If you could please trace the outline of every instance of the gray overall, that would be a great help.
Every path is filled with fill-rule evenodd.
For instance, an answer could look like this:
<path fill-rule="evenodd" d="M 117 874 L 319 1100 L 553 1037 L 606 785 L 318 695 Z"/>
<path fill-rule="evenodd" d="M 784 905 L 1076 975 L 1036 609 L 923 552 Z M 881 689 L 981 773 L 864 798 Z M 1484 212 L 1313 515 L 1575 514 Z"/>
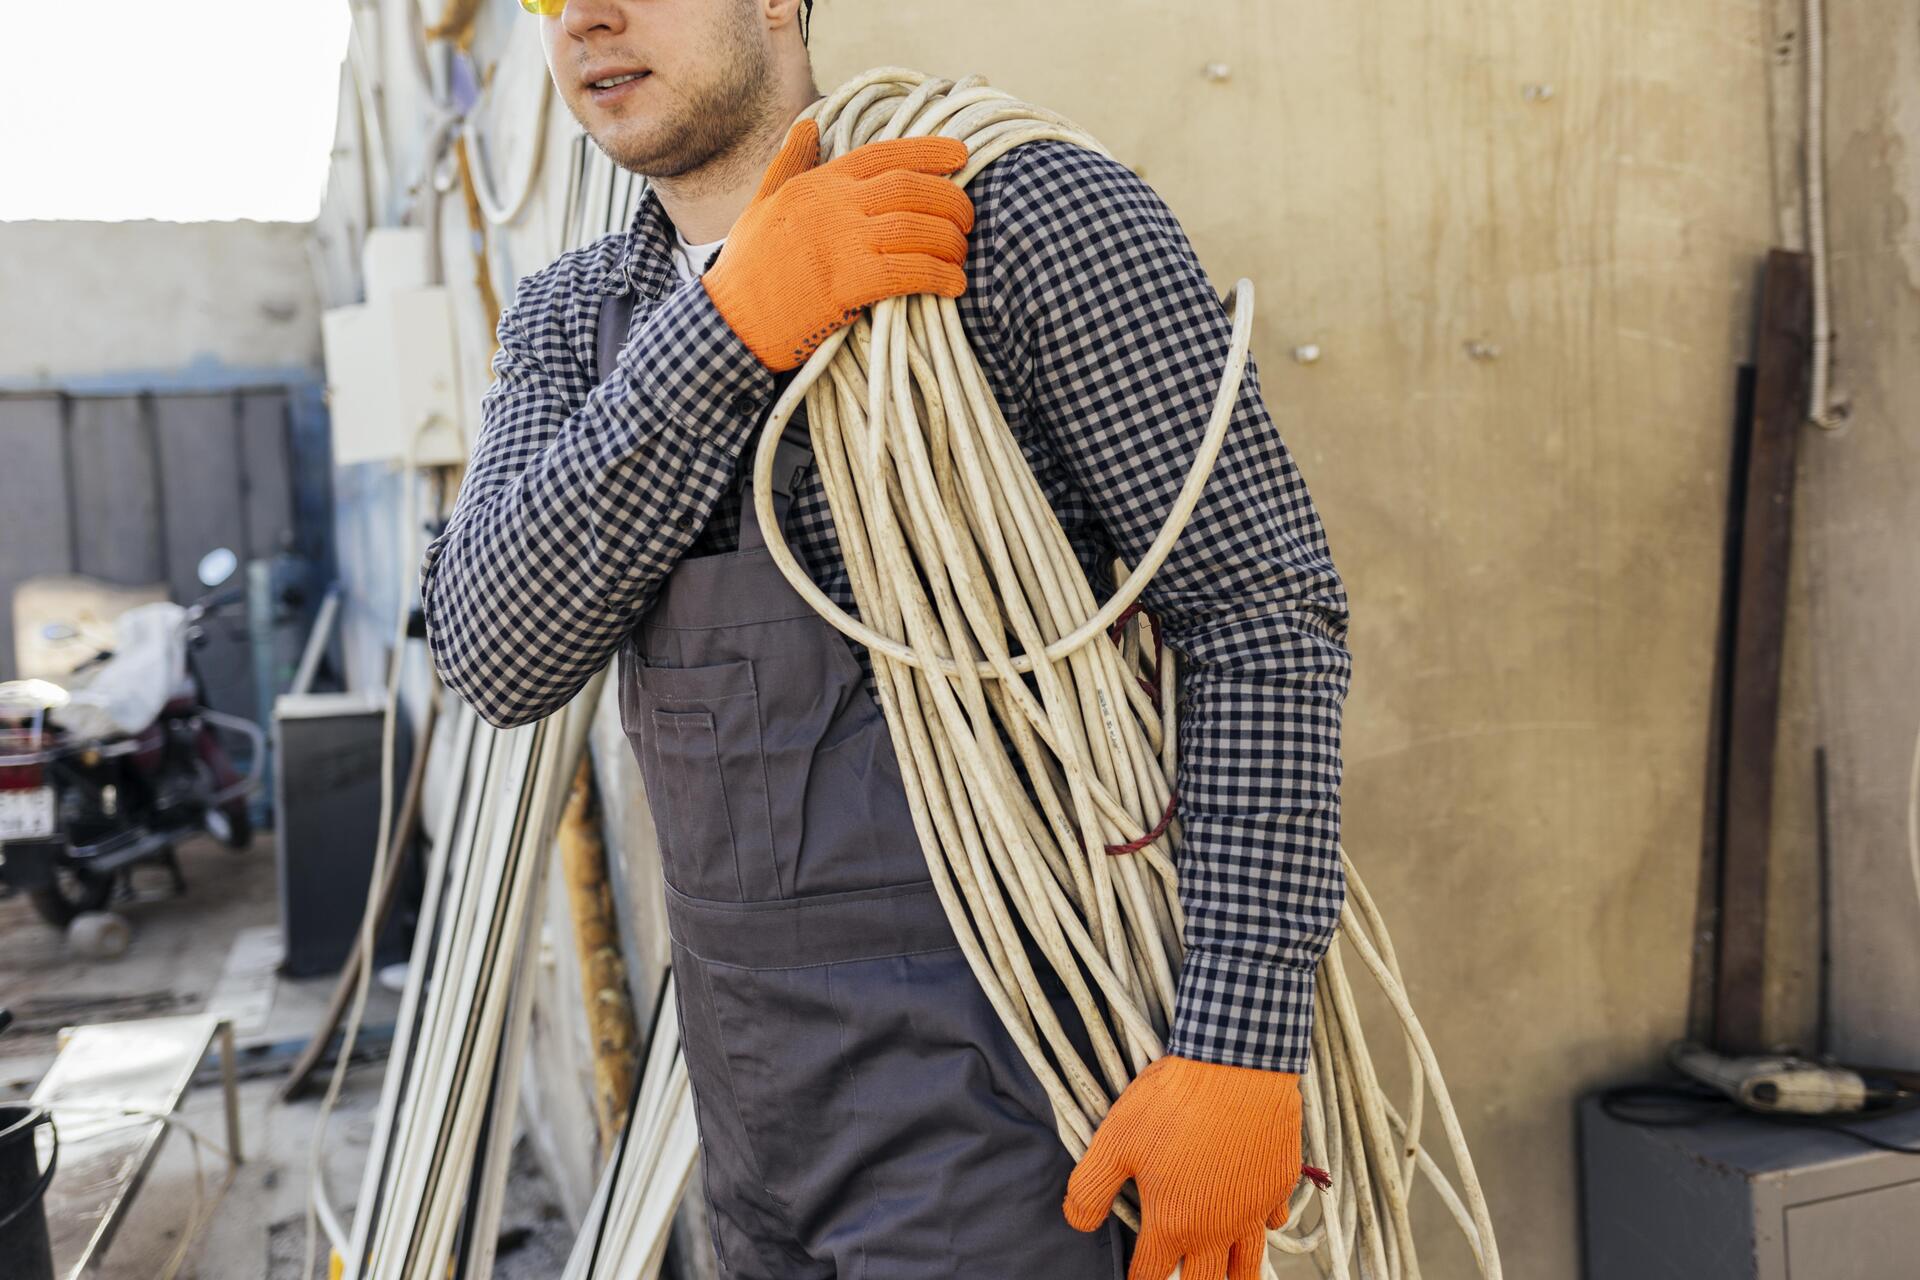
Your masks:
<path fill-rule="evenodd" d="M 1069 1228 L 1060 1208 L 1072 1162 L 1055 1133 L 1050 1105 L 974 980 L 927 875 L 887 727 L 847 642 L 807 606 L 774 565 L 750 501 L 744 502 L 738 551 L 683 559 L 617 656 L 621 721 L 640 765 L 659 837 L 683 1039 L 695 1100 L 714 1243 L 724 1275 L 752 1280 L 905 1280 L 957 1276 L 994 1280 L 1121 1280 L 1126 1253 L 1116 1222 L 1088 1235 Z M 609 369 L 627 332 L 631 294 L 609 299 L 600 314 L 600 369 Z M 791 444 L 777 508 L 784 524 L 795 474 L 811 462 L 803 444 Z"/>

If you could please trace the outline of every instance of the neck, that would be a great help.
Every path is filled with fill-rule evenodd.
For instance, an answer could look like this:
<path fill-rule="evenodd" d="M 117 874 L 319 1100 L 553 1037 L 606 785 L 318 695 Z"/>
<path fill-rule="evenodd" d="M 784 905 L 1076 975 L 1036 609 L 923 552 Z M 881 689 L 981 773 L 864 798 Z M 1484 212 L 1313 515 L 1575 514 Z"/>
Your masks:
<path fill-rule="evenodd" d="M 678 175 L 649 180 L 674 225 L 690 244 L 706 244 L 725 237 L 751 200 L 768 165 L 784 143 L 791 124 L 801 111 L 822 97 L 809 80 L 784 91 L 758 127 L 748 133 L 738 145 L 698 168 Z"/>

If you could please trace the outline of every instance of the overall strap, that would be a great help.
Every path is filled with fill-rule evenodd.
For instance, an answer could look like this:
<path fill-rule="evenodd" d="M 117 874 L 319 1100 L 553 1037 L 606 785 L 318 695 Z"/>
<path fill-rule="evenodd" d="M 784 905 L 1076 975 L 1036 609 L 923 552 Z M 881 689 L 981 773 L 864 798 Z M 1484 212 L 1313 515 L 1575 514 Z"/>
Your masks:
<path fill-rule="evenodd" d="M 776 513 L 783 529 L 794 494 L 814 461 L 806 427 L 797 419 L 790 419 L 777 450 L 773 479 Z M 635 295 L 630 292 L 604 298 L 598 315 L 596 338 L 598 379 L 605 381 L 625 344 L 635 306 Z M 764 548 L 765 538 L 752 503 L 750 489 L 752 452 L 751 445 L 740 461 L 741 524 L 738 546 L 742 551 Z M 776 396 L 791 378 L 791 372 L 779 379 Z"/>
<path fill-rule="evenodd" d="M 610 373 L 626 340 L 635 306 L 635 293 L 631 290 L 626 293 L 605 297 L 598 315 L 596 351 L 597 355 L 596 378 L 603 382 Z"/>
<path fill-rule="evenodd" d="M 772 480 L 776 516 L 784 532 L 794 495 L 814 462 L 806 427 L 796 419 L 789 419 L 776 450 Z M 759 549 L 765 546 L 765 538 L 752 497 L 752 464 L 757 445 L 750 445 L 740 459 L 741 520 L 738 547 L 742 551 Z"/>

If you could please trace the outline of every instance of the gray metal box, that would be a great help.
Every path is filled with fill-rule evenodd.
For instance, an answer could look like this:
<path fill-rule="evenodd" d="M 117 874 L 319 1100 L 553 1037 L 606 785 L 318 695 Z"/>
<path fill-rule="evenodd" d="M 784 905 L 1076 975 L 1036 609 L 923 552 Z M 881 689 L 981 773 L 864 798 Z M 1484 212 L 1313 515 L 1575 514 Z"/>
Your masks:
<path fill-rule="evenodd" d="M 1920 1156 L 1881 1151 L 1839 1133 L 1736 1114 L 1689 1126 L 1653 1127 L 1616 1120 L 1589 1097 L 1579 1107 L 1586 1280 L 1920 1280 Z M 1920 1112 L 1847 1122 L 1885 1142 L 1920 1147 Z"/>
<path fill-rule="evenodd" d="M 274 706 L 275 818 L 285 973 L 300 977 L 339 970 L 356 939 L 371 876 L 379 818 L 383 697 L 376 692 L 281 695 Z M 409 766 L 411 739 L 403 715 L 397 728 L 393 803 L 396 814 Z M 406 955 L 405 929 L 397 911 L 380 937 L 378 951 L 382 960 Z"/>

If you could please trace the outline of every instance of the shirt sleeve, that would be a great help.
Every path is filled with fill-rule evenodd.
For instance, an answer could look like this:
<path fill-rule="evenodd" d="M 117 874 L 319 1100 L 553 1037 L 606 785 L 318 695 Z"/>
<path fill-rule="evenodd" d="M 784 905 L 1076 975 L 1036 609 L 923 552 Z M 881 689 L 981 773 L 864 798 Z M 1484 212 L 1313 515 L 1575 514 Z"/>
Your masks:
<path fill-rule="evenodd" d="M 1342 704 L 1350 682 L 1347 599 L 1308 489 L 1264 404 L 1256 365 L 1249 358 L 1222 453 L 1189 523 L 1142 598 L 1182 659 L 1177 793 L 1184 838 L 1177 862 L 1187 945 L 1168 1050 L 1201 1061 L 1304 1073 L 1309 1059 L 1316 967 L 1331 941 L 1346 895 L 1339 855 Z M 994 221 L 993 324 L 1025 381 L 1026 410 L 1112 547 L 1129 565 L 1139 563 L 1176 499 L 1205 432 L 1230 345 L 1231 319 L 1173 214 L 1153 189 L 1119 162 L 1067 143 L 1040 143 L 1014 150 Z"/>
<path fill-rule="evenodd" d="M 504 728 L 535 721 L 564 706 L 611 657 L 734 480 L 737 459 L 774 387 L 774 377 L 733 334 L 698 281 L 687 283 L 644 314 L 608 377 L 594 386 L 560 329 L 561 308 L 580 302 L 555 282 L 531 276 L 500 319 L 492 385 L 482 398 L 480 435 L 447 527 L 425 549 L 419 584 L 430 652 L 441 678 L 489 723 Z"/>

